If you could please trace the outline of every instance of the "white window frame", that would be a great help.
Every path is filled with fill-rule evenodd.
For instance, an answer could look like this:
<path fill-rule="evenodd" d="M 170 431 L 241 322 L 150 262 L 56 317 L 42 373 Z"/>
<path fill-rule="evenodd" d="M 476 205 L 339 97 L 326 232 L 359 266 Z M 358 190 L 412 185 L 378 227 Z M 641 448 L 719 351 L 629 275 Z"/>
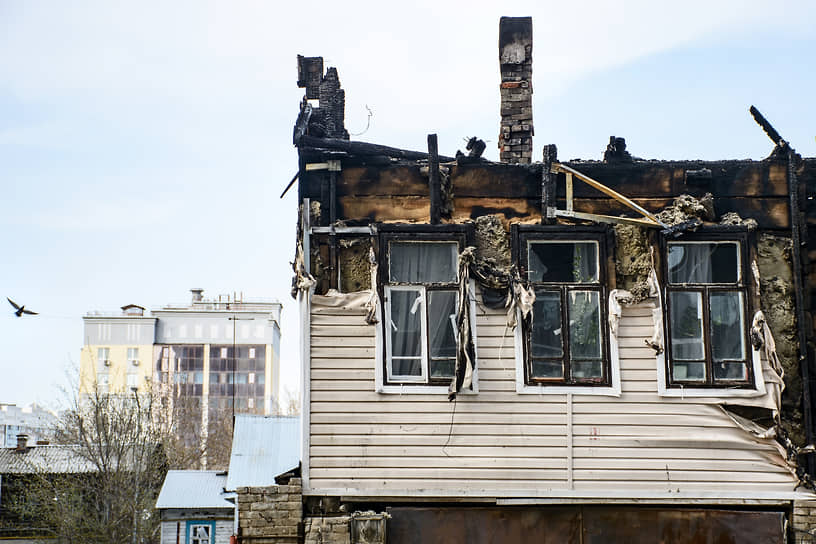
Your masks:
<path fill-rule="evenodd" d="M 395 381 L 411 383 L 426 383 L 428 378 L 428 353 L 427 344 L 428 340 L 427 333 L 427 292 L 424 286 L 420 285 L 412 286 L 388 286 L 384 287 L 386 312 L 385 311 L 387 321 L 384 326 L 388 329 L 393 326 L 391 320 L 391 292 L 418 292 L 420 298 L 418 302 L 416 312 L 420 312 L 420 322 L 421 342 L 420 359 L 421 375 L 399 375 L 394 373 L 393 366 L 392 344 L 389 340 L 390 335 L 386 333 L 386 360 L 387 380 L 391 382 Z M 415 358 L 404 358 L 413 360 Z"/>
<path fill-rule="evenodd" d="M 419 384 L 407 382 L 400 384 L 389 384 L 385 383 L 384 360 L 385 344 L 384 327 L 379 325 L 383 322 L 384 303 L 375 308 L 377 323 L 375 327 L 375 392 L 383 394 L 447 394 L 449 385 L 437 385 Z M 476 321 L 476 303 L 474 294 L 476 287 L 475 280 L 470 280 L 469 285 L 470 298 L 468 308 L 472 325 L 471 335 L 475 349 L 474 369 L 471 389 L 463 389 L 457 394 L 472 395 L 479 394 L 479 350 Z"/>

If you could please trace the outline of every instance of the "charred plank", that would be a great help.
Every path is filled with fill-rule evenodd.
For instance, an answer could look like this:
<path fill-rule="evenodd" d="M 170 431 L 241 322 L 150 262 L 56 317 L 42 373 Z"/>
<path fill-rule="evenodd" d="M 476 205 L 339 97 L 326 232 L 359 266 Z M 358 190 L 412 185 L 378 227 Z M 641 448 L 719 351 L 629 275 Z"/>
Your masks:
<path fill-rule="evenodd" d="M 299 141 L 300 146 L 306 148 L 319 148 L 344 151 L 354 155 L 385 155 L 390 157 L 413 160 L 428 160 L 428 153 L 407 150 L 376 144 L 366 142 L 345 140 L 337 138 L 323 138 L 305 135 Z M 454 158 L 440 155 L 439 158 L 440 162 L 451 162 L 455 160 Z"/>

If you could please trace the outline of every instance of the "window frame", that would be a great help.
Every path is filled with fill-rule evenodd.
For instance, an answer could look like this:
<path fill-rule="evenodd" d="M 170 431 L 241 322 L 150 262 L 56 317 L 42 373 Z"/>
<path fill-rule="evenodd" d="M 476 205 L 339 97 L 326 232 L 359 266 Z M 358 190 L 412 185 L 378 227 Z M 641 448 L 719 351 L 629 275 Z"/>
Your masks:
<path fill-rule="evenodd" d="M 716 397 L 723 391 L 741 392 L 753 395 L 764 393 L 764 385 L 759 354 L 751 345 L 749 333 L 754 310 L 752 289 L 755 282 L 749 261 L 750 250 L 753 241 L 746 227 L 704 227 L 693 233 L 685 233 L 677 238 L 662 237 L 660 250 L 662 258 L 663 290 L 662 310 L 665 322 L 663 328 L 666 340 L 664 353 L 659 354 L 658 359 L 660 394 L 669 395 L 673 391 L 681 393 L 693 390 L 710 395 L 717 390 Z M 737 380 L 715 379 L 711 337 L 710 312 L 710 294 L 719 292 L 741 292 L 743 317 L 742 330 L 745 357 L 742 361 L 746 366 L 747 380 Z M 704 345 L 705 380 L 674 380 L 672 353 L 672 314 L 670 293 L 687 292 L 701 293 L 702 305 L 702 333 Z M 738 251 L 737 268 L 738 277 L 736 283 L 671 283 L 670 277 L 668 253 L 670 245 L 681 243 L 709 243 L 716 244 L 735 243 Z"/>
<path fill-rule="evenodd" d="M 376 287 L 380 302 L 375 309 L 377 321 L 375 337 L 376 345 L 375 389 L 378 393 L 413 394 L 429 394 L 446 393 L 453 377 L 435 378 L 430 377 L 429 314 L 427 309 L 428 293 L 434 291 L 458 292 L 458 258 L 456 269 L 457 278 L 454 282 L 424 283 L 390 282 L 389 242 L 437 242 L 457 244 L 457 256 L 474 240 L 474 225 L 419 225 L 391 224 L 379 226 L 377 244 L 378 266 Z M 422 374 L 414 379 L 406 379 L 392 372 L 390 338 L 387 328 L 391 302 L 388 292 L 402 290 L 420 290 L 423 297 L 423 306 L 421 360 Z M 471 335 L 476 346 L 475 303 L 472 296 L 467 306 L 472 324 Z M 474 370 L 471 390 L 462 390 L 459 394 L 473 394 L 478 392 L 478 373 Z M 469 289 L 472 294 L 476 283 L 471 279 Z"/>
<path fill-rule="evenodd" d="M 216 540 L 216 522 L 213 520 L 188 520 L 186 524 L 186 535 L 185 542 L 188 544 L 193 544 L 193 536 L 192 531 L 194 527 L 201 526 L 208 526 L 210 530 L 208 537 L 209 542 L 206 544 L 215 544 Z"/>
<path fill-rule="evenodd" d="M 606 226 L 540 225 L 516 225 L 512 228 L 514 260 L 518 267 L 522 280 L 535 291 L 556 291 L 560 294 L 562 330 L 568 331 L 568 296 L 571 291 L 594 291 L 598 293 L 602 368 L 603 379 L 578 379 L 571 375 L 571 358 L 569 350 L 569 333 L 562 335 L 564 378 L 532 378 L 531 338 L 530 331 L 524 331 L 520 325 L 516 327 L 517 360 L 521 358 L 521 365 L 517 365 L 517 389 L 521 392 L 539 392 L 550 389 L 554 392 L 569 391 L 583 393 L 597 390 L 601 394 L 620 394 L 618 365 L 613 363 L 613 351 L 617 363 L 617 345 L 610 346 L 612 337 L 608 329 L 607 307 L 609 274 L 607 269 L 610 229 Z M 570 243 L 589 242 L 597 244 L 597 281 L 585 283 L 575 282 L 529 282 L 529 245 L 536 242 Z"/>

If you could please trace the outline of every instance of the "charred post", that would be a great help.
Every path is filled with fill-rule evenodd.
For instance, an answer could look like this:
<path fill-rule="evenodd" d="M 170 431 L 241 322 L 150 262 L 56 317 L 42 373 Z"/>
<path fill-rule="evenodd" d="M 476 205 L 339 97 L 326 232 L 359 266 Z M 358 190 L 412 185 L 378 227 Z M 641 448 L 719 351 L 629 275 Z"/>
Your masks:
<path fill-rule="evenodd" d="M 541 219 L 542 224 L 553 224 L 556 220 L 556 174 L 551 171 L 552 164 L 557 161 L 557 147 L 553 144 L 547 144 L 543 150 L 543 158 L 541 188 Z"/>
<path fill-rule="evenodd" d="M 430 206 L 430 224 L 438 224 L 441 222 L 441 188 L 439 168 L 438 143 L 436 134 L 429 134 L 427 138 L 428 146 L 429 180 Z"/>

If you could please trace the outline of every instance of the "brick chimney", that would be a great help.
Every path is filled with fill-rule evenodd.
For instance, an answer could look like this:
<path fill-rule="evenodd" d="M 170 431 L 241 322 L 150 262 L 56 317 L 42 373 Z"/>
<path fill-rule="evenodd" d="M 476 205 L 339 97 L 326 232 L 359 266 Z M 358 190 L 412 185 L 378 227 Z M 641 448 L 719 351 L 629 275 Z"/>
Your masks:
<path fill-rule="evenodd" d="M 17 452 L 23 452 L 27 451 L 27 447 L 28 435 L 26 434 L 17 434 L 16 436 L 17 440 L 17 444 L 16 449 Z"/>
<path fill-rule="evenodd" d="M 501 96 L 501 124 L 498 144 L 500 151 L 500 161 L 506 163 L 530 163 L 532 159 L 532 139 L 534 133 L 532 115 L 532 17 L 501 17 L 499 32 L 499 54 L 501 78 L 500 90 Z"/>

